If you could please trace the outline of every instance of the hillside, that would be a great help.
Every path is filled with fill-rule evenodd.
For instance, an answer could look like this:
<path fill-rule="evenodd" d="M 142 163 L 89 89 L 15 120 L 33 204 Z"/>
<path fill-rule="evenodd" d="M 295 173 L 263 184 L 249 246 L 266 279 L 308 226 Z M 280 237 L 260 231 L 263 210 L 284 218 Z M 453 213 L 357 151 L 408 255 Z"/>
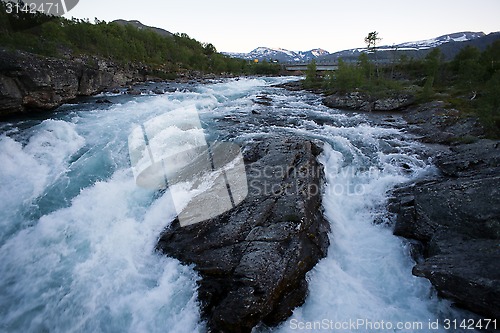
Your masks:
<path fill-rule="evenodd" d="M 74 18 L 70 20 L 62 17 L 49 16 L 39 13 L 20 12 L 8 14 L 4 2 L 0 2 L 0 48 L 11 50 L 25 51 L 33 54 L 70 60 L 83 57 L 97 57 L 104 60 L 114 62 L 118 67 L 132 65 L 137 66 L 161 78 L 174 78 L 177 74 L 189 71 L 218 74 L 224 73 L 243 74 L 274 74 L 279 70 L 265 65 L 249 63 L 243 60 L 231 58 L 218 52 L 213 44 L 199 42 L 183 33 L 173 34 L 165 30 L 144 25 L 138 21 L 128 21 L 120 20 L 108 23 L 97 19 L 93 22 Z"/>
<path fill-rule="evenodd" d="M 148 26 L 143 24 L 139 21 L 135 20 L 126 20 L 118 19 L 120 20 L 115 20 L 111 22 L 114 23 L 125 26 L 129 25 L 133 26 L 139 30 L 148 30 L 156 33 L 162 36 L 167 37 L 172 37 L 175 35 L 174 34 L 166 30 L 160 28 Z"/>

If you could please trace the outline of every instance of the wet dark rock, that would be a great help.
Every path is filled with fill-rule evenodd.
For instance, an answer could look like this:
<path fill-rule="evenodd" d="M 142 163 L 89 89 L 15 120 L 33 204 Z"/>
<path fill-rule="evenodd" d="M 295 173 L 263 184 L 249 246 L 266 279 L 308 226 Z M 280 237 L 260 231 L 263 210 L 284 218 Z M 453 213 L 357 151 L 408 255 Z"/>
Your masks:
<path fill-rule="evenodd" d="M 161 95 L 165 93 L 165 91 L 164 90 L 157 87 L 151 91 L 154 92 L 152 93 L 159 95 Z"/>
<path fill-rule="evenodd" d="M 272 104 L 272 99 L 269 97 L 264 95 L 260 95 L 255 98 L 257 99 L 254 99 L 254 103 L 266 106 L 271 106 Z"/>
<path fill-rule="evenodd" d="M 280 84 L 273 85 L 276 87 L 283 88 L 292 91 L 299 91 L 304 90 L 304 88 L 302 82 L 303 81 L 293 81 L 289 82 Z"/>
<path fill-rule="evenodd" d="M 389 210 L 397 214 L 394 234 L 421 241 L 424 246 L 423 253 L 425 260 L 417 264 L 412 272 L 416 275 L 428 278 L 443 297 L 449 298 L 465 308 L 489 318 L 500 318 L 500 149 L 498 141 L 480 140 L 472 144 L 464 144 L 452 147 L 449 152 L 437 157 L 436 164 L 442 171 L 442 175 L 433 179 L 402 187 L 394 191 Z"/>
<path fill-rule="evenodd" d="M 303 304 L 307 291 L 306 273 L 327 253 L 329 225 L 322 215 L 320 188 L 322 184 L 323 169 L 316 159 L 321 150 L 315 143 L 302 139 L 279 136 L 265 136 L 244 145 L 244 157 L 248 176 L 249 194 L 243 202 L 232 210 L 212 219 L 182 228 L 176 220 L 162 235 L 157 246 L 158 250 L 194 267 L 201 275 L 198 292 L 204 316 L 211 332 L 250 332 L 254 326 L 262 322 L 268 325 L 275 325 L 289 317 L 294 308 Z"/>
<path fill-rule="evenodd" d="M 141 90 L 133 88 L 128 88 L 126 91 L 127 94 L 132 95 L 141 95 Z"/>
<path fill-rule="evenodd" d="M 500 144 L 498 140 L 480 140 L 474 143 L 452 146 L 449 153 L 441 156 L 436 161 L 436 163 L 439 168 L 445 175 L 450 177 L 483 176 L 489 175 L 493 176 L 498 175 L 498 168 L 500 164 Z"/>
<path fill-rule="evenodd" d="M 99 99 L 95 101 L 97 102 L 95 103 L 100 104 L 112 104 L 112 102 L 108 99 Z"/>
<path fill-rule="evenodd" d="M 428 278 L 442 296 L 454 300 L 456 304 L 491 319 L 500 318 L 500 253 L 499 240 L 477 239 L 471 239 L 463 235 L 453 238 L 447 235 L 440 239 L 434 240 L 440 250 L 439 254 L 434 254 L 423 262 L 416 265 L 413 270 L 414 275 Z"/>

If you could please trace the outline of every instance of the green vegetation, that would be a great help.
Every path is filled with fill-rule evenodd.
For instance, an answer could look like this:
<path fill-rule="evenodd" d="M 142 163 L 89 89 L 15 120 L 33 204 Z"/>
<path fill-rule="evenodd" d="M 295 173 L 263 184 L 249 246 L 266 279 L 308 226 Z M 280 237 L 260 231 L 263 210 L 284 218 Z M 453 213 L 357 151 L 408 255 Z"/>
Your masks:
<path fill-rule="evenodd" d="M 314 59 L 307 65 L 306 77 L 304 81 L 304 87 L 308 89 L 313 89 L 320 88 L 322 84 L 320 79 L 317 74 L 317 67 L 316 62 Z"/>
<path fill-rule="evenodd" d="M 185 34 L 177 34 L 172 37 L 160 35 L 150 30 L 140 30 L 130 25 L 122 25 L 115 23 L 107 23 L 96 19 L 92 24 L 88 20 L 74 19 L 70 20 L 60 17 L 49 16 L 39 13 L 20 12 L 6 13 L 4 2 L 0 1 L 0 46 L 26 51 L 44 56 L 59 57 L 97 56 L 111 60 L 119 64 L 133 64 L 145 66 L 152 72 L 164 77 L 172 77 L 177 73 L 189 70 L 194 70 L 207 73 L 258 74 L 277 74 L 280 69 L 279 65 L 264 63 L 257 64 L 243 60 L 230 58 L 217 52 L 216 48 L 211 44 L 203 44 Z"/>
<path fill-rule="evenodd" d="M 357 62 L 348 63 L 339 58 L 338 70 L 327 74 L 321 80 L 323 88 L 328 93 L 343 93 L 358 91 L 365 93 L 375 98 L 380 98 L 406 92 L 416 96 L 418 102 L 425 102 L 438 99 L 444 101 L 450 106 L 462 111 L 464 116 L 470 114 L 478 116 L 489 133 L 490 137 L 500 138 L 500 41 L 496 41 L 482 52 L 476 48 L 468 46 L 461 50 L 452 61 L 445 62 L 439 49 L 433 49 L 423 60 L 415 60 L 403 57 L 396 63 L 380 65 L 380 72 L 376 75 L 376 60 L 368 54 L 362 53 Z M 317 74 L 308 71 L 304 85 L 311 86 L 311 78 L 316 78 Z"/>

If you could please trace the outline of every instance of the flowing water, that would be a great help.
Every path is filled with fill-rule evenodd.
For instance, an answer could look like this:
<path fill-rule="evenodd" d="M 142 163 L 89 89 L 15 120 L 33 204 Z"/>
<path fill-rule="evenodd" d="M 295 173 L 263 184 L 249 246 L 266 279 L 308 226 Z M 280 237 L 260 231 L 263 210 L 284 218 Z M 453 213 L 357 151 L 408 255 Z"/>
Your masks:
<path fill-rule="evenodd" d="M 430 162 L 417 153 L 423 148 L 401 130 L 386 125 L 384 121 L 399 122 L 398 116 L 386 116 L 386 120 L 374 121 L 362 114 L 348 113 L 323 107 L 318 96 L 276 88 L 271 85 L 291 78 L 246 78 L 203 84 L 170 85 L 164 95 L 145 94 L 141 96 L 115 95 L 100 96 L 111 100 L 113 104 L 95 104 L 96 97 L 62 107 L 48 119 L 19 120 L 1 123 L 0 131 L 0 332 L 204 332 L 206 328 L 200 317 L 197 301 L 196 282 L 199 277 L 192 268 L 181 265 L 177 260 L 155 254 L 154 248 L 160 233 L 177 215 L 170 193 L 150 190 L 136 186 L 130 160 L 128 140 L 133 130 L 152 119 L 183 108 L 197 111 L 207 141 L 231 141 L 239 144 L 270 133 L 285 132 L 325 142 L 320 161 L 325 167 L 327 182 L 325 186 L 323 203 L 326 216 L 332 227 L 330 253 L 308 275 L 310 293 L 304 305 L 296 310 L 290 319 L 277 328 L 259 327 L 257 331 L 311 331 L 311 325 L 335 332 L 444 332 L 444 328 L 430 329 L 428 323 L 464 315 L 436 296 L 427 280 L 412 276 L 408 242 L 392 235 L 385 207 L 388 191 L 397 184 L 436 172 Z M 187 190 L 176 193 L 186 204 L 193 195 Z M 359 326 L 344 326 L 355 320 Z"/>

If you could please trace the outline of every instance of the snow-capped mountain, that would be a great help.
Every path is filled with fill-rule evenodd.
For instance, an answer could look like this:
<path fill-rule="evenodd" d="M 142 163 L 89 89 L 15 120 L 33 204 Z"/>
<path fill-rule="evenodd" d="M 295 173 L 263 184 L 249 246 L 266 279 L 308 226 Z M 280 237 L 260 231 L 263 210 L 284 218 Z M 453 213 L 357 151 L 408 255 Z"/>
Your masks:
<path fill-rule="evenodd" d="M 248 53 L 231 53 L 227 52 L 223 54 L 225 54 L 232 57 L 250 60 L 258 59 L 260 61 L 266 60 L 271 62 L 276 61 L 281 63 L 292 62 L 307 62 L 318 57 L 328 55 L 329 52 L 320 48 L 307 51 L 292 51 L 280 48 L 259 47 Z"/>
<path fill-rule="evenodd" d="M 394 47 L 392 46 L 385 46 L 380 49 L 389 49 L 391 50 L 395 48 L 400 49 L 427 49 L 439 46 L 451 42 L 463 42 L 473 40 L 485 36 L 484 32 L 458 32 L 460 33 L 455 33 L 441 36 L 433 39 L 419 41 L 409 42 L 399 44 Z"/>
<path fill-rule="evenodd" d="M 486 36 L 483 32 L 458 32 L 437 37 L 432 39 L 408 42 L 392 45 L 377 46 L 379 60 L 383 61 L 384 57 L 393 58 L 392 52 L 388 52 L 384 55 L 384 51 L 394 51 L 407 53 L 411 56 L 417 56 L 417 54 L 422 53 L 426 54 L 429 49 L 436 47 L 442 47 L 454 44 L 458 46 L 463 42 L 469 42 Z M 361 53 L 369 51 L 366 48 L 356 48 L 332 53 L 320 59 L 326 61 L 334 61 L 341 57 L 343 60 L 356 59 Z"/>

